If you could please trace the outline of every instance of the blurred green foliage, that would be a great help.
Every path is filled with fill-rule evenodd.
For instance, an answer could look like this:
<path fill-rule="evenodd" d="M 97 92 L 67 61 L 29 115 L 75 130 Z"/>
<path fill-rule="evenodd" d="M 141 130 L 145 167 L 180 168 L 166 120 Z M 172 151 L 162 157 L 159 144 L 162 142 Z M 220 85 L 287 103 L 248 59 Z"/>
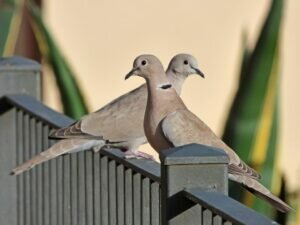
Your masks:
<path fill-rule="evenodd" d="M 58 47 L 53 37 L 45 24 L 41 15 L 41 10 L 33 1 L 17 0 L 5 0 L 0 3 L 0 55 L 6 56 L 14 55 L 17 44 L 17 40 L 20 33 L 21 21 L 24 16 L 29 15 L 30 17 L 31 25 L 40 50 L 42 54 L 42 58 L 47 62 L 54 72 L 65 114 L 73 118 L 78 119 L 89 111 L 88 110 L 83 95 L 75 78 L 75 75 L 65 58 Z"/>
<path fill-rule="evenodd" d="M 283 184 L 281 177 L 282 175 L 278 169 L 277 157 L 279 150 L 278 146 L 279 134 L 279 99 L 278 101 L 280 72 L 279 68 L 280 62 L 279 46 L 280 48 L 280 32 L 283 8 L 283 0 L 272 0 L 270 8 L 259 35 L 258 39 L 253 48 L 249 48 L 244 40 L 244 48 L 238 88 L 225 126 L 223 137 L 224 141 L 236 151 L 240 157 L 261 173 L 263 184 L 278 195 Z M 261 212 L 270 216 L 274 215 L 274 210 L 265 203 L 259 199 L 255 198 L 250 194 L 243 191 L 237 186 L 233 184 L 231 190 L 232 196 Z"/>

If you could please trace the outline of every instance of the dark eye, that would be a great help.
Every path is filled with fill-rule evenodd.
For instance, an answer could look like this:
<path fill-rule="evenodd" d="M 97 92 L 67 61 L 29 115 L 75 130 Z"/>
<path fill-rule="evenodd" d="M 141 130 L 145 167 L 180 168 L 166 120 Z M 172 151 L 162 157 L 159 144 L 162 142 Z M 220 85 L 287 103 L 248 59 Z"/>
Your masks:
<path fill-rule="evenodd" d="M 184 64 L 187 65 L 189 64 L 187 60 L 184 60 Z"/>
<path fill-rule="evenodd" d="M 144 66 L 147 64 L 146 60 L 144 60 L 140 63 Z"/>

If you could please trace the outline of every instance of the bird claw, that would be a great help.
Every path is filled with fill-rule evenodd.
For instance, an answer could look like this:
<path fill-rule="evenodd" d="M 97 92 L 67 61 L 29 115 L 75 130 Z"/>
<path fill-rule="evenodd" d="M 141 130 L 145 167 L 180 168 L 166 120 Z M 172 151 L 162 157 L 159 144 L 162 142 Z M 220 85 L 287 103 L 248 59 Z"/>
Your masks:
<path fill-rule="evenodd" d="M 104 145 L 95 145 L 97 146 L 93 146 L 92 148 L 94 152 L 95 153 L 99 152 L 103 146 Z"/>
<path fill-rule="evenodd" d="M 154 160 L 154 157 L 152 155 L 139 151 L 126 151 L 125 154 L 125 158 L 128 159 L 147 159 Z"/>

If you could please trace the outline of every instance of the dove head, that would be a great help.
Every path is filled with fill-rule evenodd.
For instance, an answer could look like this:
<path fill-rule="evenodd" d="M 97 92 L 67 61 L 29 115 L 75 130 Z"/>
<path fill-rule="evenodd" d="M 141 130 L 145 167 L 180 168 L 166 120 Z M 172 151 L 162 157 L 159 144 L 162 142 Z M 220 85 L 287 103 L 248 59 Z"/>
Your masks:
<path fill-rule="evenodd" d="M 157 76 L 161 76 L 161 74 L 165 74 L 163 66 L 159 59 L 156 56 L 152 55 L 139 55 L 134 61 L 132 70 L 125 76 L 125 79 L 127 79 L 133 75 L 142 77 L 146 79 L 147 81 L 151 76 L 153 77 Z"/>
<path fill-rule="evenodd" d="M 179 54 L 175 56 L 174 56 L 170 62 L 167 71 L 168 71 L 172 72 L 177 75 L 181 76 L 186 77 L 192 74 L 197 74 L 204 78 L 204 75 L 199 68 L 196 58 L 191 55 L 187 54 Z"/>

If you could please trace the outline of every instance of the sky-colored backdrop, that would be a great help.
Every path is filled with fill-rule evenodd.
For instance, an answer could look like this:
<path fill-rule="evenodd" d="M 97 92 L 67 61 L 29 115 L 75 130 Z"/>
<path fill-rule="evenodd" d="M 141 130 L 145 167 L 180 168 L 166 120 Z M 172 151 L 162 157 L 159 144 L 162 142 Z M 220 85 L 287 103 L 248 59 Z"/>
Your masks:
<path fill-rule="evenodd" d="M 45 4 L 45 18 L 49 26 L 77 74 L 81 86 L 88 101 L 91 110 L 95 110 L 122 94 L 142 83 L 142 79 L 137 78 L 124 82 L 124 76 L 131 68 L 133 60 L 138 54 L 149 53 L 157 55 L 166 66 L 172 56 L 178 53 L 191 53 L 198 59 L 201 69 L 206 75 L 205 81 L 196 76 L 189 78 L 184 87 L 182 97 L 190 109 L 221 135 L 225 119 L 236 88 L 241 56 L 242 36 L 243 31 L 247 32 L 250 46 L 255 39 L 270 2 L 269 0 L 259 0 L 245 1 L 237 0 L 221 1 L 213 0 L 209 1 L 201 0 L 132 0 L 128 1 L 106 0 L 47 0 Z M 291 189 L 300 188 L 300 131 L 300 106 L 299 102 L 300 90 L 300 69 L 299 65 L 300 39 L 300 0 L 287 0 L 284 15 L 281 51 L 282 55 L 281 104 L 282 102 L 281 141 L 282 148 L 280 165 L 288 175 L 288 183 Z M 54 88 L 53 81 L 48 75 L 45 79 L 46 83 L 45 101 L 58 110 L 57 95 Z"/>

